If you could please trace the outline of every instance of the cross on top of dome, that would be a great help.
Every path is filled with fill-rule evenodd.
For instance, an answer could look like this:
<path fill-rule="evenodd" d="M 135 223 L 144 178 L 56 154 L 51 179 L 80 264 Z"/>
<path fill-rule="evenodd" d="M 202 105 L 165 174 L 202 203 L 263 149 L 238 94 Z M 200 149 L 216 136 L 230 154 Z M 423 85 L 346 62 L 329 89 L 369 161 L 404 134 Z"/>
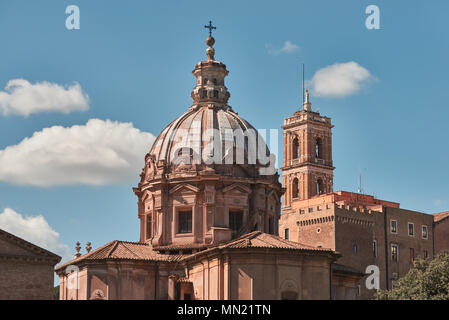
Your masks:
<path fill-rule="evenodd" d="M 209 29 L 209 36 L 206 40 L 206 44 L 209 46 L 206 51 L 207 59 L 207 61 L 213 61 L 215 60 L 214 55 L 215 55 L 215 51 L 213 47 L 212 49 L 213 44 L 214 46 L 215 40 L 212 36 L 212 30 L 215 29 L 216 29 L 216 27 L 212 25 L 212 21 L 209 21 L 209 25 L 205 25 L 204 27 L 208 29 Z"/>
<path fill-rule="evenodd" d="M 212 30 L 217 28 L 215 27 L 217 26 L 213 26 L 212 23 L 212 21 L 209 21 L 209 25 L 206 25 L 203 27 L 209 29 L 209 37 L 212 37 Z"/>

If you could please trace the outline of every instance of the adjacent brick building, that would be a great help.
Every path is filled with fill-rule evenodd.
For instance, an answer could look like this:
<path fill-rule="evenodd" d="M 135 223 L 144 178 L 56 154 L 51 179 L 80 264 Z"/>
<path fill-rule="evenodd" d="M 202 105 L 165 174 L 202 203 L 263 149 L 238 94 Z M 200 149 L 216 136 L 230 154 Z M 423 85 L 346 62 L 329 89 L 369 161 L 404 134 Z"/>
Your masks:
<path fill-rule="evenodd" d="M 5 231 L 0 230 L 0 300 L 52 300 L 54 292 L 54 267 L 61 259 L 61 257 L 22 239 Z"/>
<path fill-rule="evenodd" d="M 436 253 L 449 250 L 449 212 L 434 215 L 402 209 L 398 203 L 376 199 L 369 195 L 339 191 L 333 193 L 333 165 L 332 158 L 331 119 L 312 111 L 307 93 L 303 110 L 284 120 L 284 145 L 283 182 L 286 189 L 283 201 L 282 214 L 279 223 L 279 234 L 286 239 L 317 247 L 331 248 L 343 255 L 337 262 L 345 267 L 352 268 L 363 273 L 368 265 L 377 265 L 380 270 L 380 288 L 385 289 L 392 288 L 398 278 L 404 276 L 409 270 L 415 258 L 433 258 Z M 370 298 L 374 291 L 366 289 L 363 279 L 359 281 L 359 294 L 360 298 Z M 338 283 L 334 282 L 333 291 L 341 290 Z"/>

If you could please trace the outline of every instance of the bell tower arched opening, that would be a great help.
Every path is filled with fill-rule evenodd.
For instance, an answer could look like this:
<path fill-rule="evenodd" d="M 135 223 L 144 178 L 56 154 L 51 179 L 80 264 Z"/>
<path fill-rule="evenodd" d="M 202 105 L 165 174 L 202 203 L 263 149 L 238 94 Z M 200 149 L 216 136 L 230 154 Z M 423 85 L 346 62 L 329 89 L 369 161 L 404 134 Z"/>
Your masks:
<path fill-rule="evenodd" d="M 317 111 L 313 111 L 308 92 L 306 92 L 306 99 L 303 104 L 303 109 L 296 111 L 291 117 L 285 118 L 283 127 L 284 141 L 283 184 L 286 189 L 285 197 L 283 203 L 283 210 L 296 209 L 300 209 L 301 201 L 296 200 L 306 200 L 318 195 L 324 194 L 333 191 L 333 170 L 334 170 L 332 158 L 332 128 L 331 119 L 322 115 Z"/>

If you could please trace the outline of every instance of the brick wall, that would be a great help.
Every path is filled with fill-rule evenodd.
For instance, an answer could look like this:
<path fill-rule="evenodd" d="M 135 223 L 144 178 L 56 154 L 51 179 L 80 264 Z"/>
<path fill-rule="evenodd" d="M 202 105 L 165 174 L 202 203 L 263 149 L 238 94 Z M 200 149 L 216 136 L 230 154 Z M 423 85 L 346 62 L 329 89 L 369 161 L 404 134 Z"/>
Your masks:
<path fill-rule="evenodd" d="M 447 219 L 441 220 L 434 224 L 434 242 L 435 254 L 437 254 L 445 252 L 449 252 L 449 218 Z"/>
<path fill-rule="evenodd" d="M 53 298 L 54 279 L 53 270 L 53 264 L 49 263 L 43 263 L 21 260 L 6 260 L 2 259 L 0 262 L 0 300 L 31 300 L 52 300 Z"/>

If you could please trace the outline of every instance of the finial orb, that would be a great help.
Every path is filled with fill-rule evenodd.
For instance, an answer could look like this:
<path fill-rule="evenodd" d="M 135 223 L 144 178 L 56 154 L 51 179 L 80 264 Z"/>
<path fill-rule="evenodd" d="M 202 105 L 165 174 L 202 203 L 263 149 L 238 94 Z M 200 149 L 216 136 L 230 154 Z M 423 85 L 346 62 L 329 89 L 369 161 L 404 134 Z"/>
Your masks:
<path fill-rule="evenodd" d="M 215 39 L 211 36 L 209 36 L 206 40 L 206 44 L 211 47 L 214 45 L 215 41 Z"/>

